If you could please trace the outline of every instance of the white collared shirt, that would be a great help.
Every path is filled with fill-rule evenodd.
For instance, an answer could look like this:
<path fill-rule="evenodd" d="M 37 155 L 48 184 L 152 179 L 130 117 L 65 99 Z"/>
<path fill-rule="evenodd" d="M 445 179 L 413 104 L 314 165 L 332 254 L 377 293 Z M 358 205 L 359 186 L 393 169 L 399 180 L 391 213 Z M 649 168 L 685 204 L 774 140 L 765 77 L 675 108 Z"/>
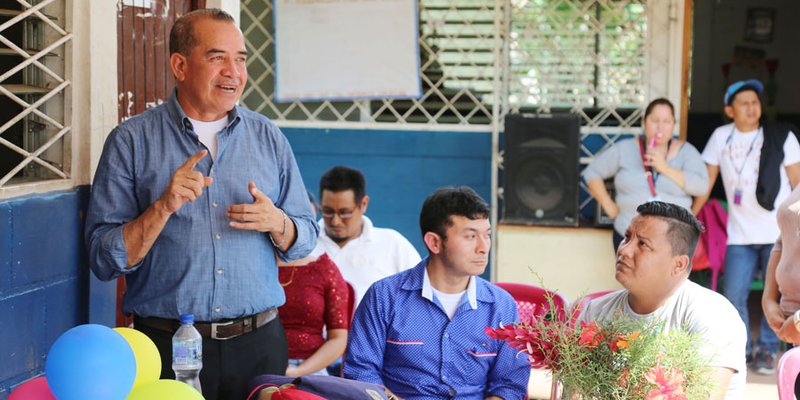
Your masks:
<path fill-rule="evenodd" d="M 369 287 L 376 281 L 402 271 L 412 268 L 421 261 L 420 255 L 409 241 L 398 232 L 392 229 L 374 227 L 370 219 L 362 215 L 363 226 L 361 234 L 341 247 L 326 235 L 324 221 L 320 220 L 320 234 L 315 248 L 311 255 L 318 256 L 326 252 L 338 267 L 345 281 L 353 286 L 356 297 L 355 307 L 358 305 Z"/>

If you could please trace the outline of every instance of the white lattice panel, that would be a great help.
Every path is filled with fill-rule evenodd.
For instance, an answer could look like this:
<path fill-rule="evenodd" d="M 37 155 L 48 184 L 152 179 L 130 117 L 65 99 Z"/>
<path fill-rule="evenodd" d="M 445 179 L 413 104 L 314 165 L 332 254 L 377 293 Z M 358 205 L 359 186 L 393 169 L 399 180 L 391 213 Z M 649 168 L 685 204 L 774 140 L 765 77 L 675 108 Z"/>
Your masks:
<path fill-rule="evenodd" d="M 72 34 L 64 30 L 65 1 L 61 0 L 47 0 L 30 2 L 23 0 L 17 0 L 12 9 L 3 8 L 0 26 L 0 56 L 9 68 L 0 74 L 0 100 L 3 110 L 3 118 L 0 122 L 0 146 L 5 158 L 0 175 L 0 187 L 13 183 L 56 178 L 68 178 L 66 154 L 69 147 L 64 141 L 71 128 L 65 120 L 64 103 L 64 92 L 71 82 L 64 76 L 64 64 L 65 48 L 72 38 Z"/>

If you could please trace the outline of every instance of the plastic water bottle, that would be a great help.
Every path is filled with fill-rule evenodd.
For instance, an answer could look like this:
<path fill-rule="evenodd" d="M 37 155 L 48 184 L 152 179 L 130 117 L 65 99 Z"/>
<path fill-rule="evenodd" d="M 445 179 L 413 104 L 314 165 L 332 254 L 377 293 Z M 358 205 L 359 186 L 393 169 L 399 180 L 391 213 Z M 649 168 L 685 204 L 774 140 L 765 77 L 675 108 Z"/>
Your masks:
<path fill-rule="evenodd" d="M 175 374 L 175 379 L 185 383 L 193 387 L 200 393 L 202 393 L 199 375 L 202 368 L 202 337 L 194 326 L 194 318 L 193 314 L 182 314 L 180 317 L 180 327 L 173 336 L 172 341 L 172 368 Z"/>

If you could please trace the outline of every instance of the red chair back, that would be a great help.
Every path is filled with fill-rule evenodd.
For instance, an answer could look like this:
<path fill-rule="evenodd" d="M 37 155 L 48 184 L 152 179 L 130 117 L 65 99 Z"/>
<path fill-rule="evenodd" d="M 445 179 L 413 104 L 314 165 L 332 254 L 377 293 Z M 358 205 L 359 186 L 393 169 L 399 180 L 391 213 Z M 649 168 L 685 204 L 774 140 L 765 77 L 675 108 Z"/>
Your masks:
<path fill-rule="evenodd" d="M 347 309 L 352 322 L 355 310 L 355 292 L 353 286 L 348 282 L 344 282 L 347 284 L 348 292 L 348 307 Z"/>
<path fill-rule="evenodd" d="M 560 320 L 565 320 L 566 316 L 567 300 L 561 295 L 557 293 L 537 286 L 518 283 L 502 282 L 498 282 L 494 284 L 507 291 L 514 299 L 516 303 L 521 322 L 525 322 L 529 320 L 531 316 L 538 315 L 542 315 L 548 312 L 550 307 L 550 302 L 548 298 L 552 299 L 552 303 L 556 310 L 556 317 Z"/>
<path fill-rule="evenodd" d="M 577 319 L 581 312 L 592 299 L 598 298 L 615 291 L 614 289 L 610 289 L 591 293 L 584 296 L 578 299 L 573 305 L 570 310 L 570 321 L 573 326 L 577 321 Z"/>

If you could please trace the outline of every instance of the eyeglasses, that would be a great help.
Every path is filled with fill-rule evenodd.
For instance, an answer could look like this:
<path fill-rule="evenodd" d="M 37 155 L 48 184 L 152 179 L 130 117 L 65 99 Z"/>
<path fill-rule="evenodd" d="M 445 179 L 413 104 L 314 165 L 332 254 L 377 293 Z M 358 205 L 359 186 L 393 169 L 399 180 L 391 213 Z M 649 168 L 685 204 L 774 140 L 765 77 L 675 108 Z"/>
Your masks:
<path fill-rule="evenodd" d="M 328 209 L 322 209 L 321 213 L 324 219 L 333 219 L 335 215 L 338 215 L 341 220 L 346 220 L 352 218 L 354 211 L 358 208 L 354 208 L 354 209 L 342 211 L 336 211 Z"/>

